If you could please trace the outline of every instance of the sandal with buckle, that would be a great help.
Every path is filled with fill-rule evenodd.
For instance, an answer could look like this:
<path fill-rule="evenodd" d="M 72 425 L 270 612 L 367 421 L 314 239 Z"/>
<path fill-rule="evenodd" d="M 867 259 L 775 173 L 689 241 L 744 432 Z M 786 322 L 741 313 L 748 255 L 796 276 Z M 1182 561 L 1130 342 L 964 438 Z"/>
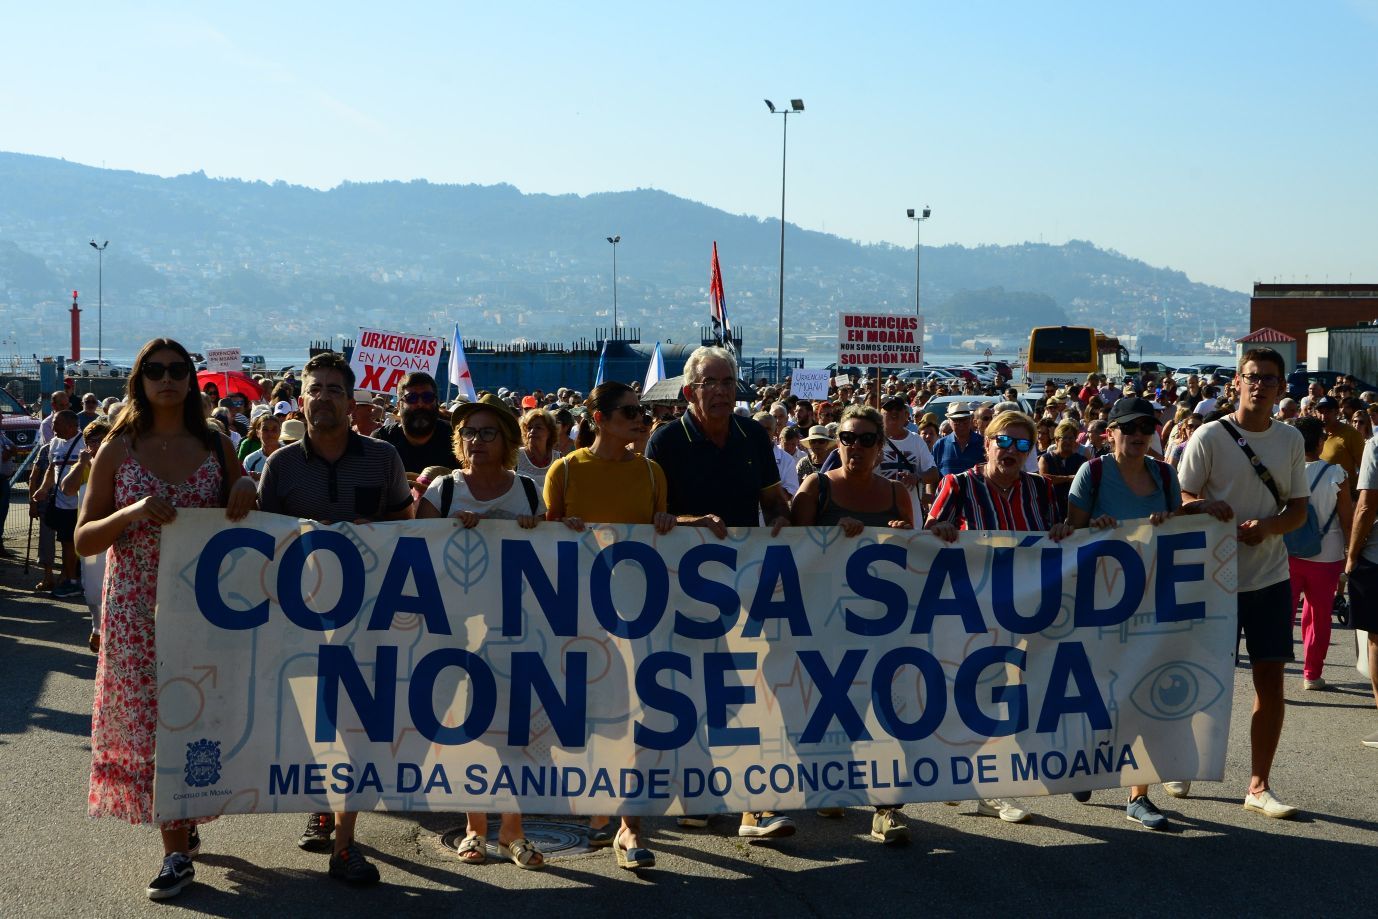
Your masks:
<path fill-rule="evenodd" d="M 618 866 L 624 869 L 633 870 L 655 867 L 655 854 L 650 850 L 643 847 L 627 848 L 620 843 L 620 832 L 613 837 L 612 844 Z"/>
<path fill-rule="evenodd" d="M 472 865 L 482 865 L 486 860 L 487 856 L 485 840 L 476 835 L 469 835 L 464 838 L 456 849 L 457 855 L 462 862 Z"/>
<path fill-rule="evenodd" d="M 519 838 L 507 844 L 499 844 L 498 849 L 500 856 L 509 860 L 520 868 L 527 870 L 537 870 L 544 867 L 544 861 L 542 853 L 531 843 L 526 838 Z"/>

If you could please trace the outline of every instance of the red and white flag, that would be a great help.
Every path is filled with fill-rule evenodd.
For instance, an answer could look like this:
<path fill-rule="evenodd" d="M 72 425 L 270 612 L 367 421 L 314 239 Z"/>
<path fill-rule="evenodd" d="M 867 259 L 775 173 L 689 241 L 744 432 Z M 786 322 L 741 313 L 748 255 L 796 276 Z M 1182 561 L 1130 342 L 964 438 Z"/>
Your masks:
<path fill-rule="evenodd" d="M 710 289 L 711 305 L 711 314 L 714 337 L 720 345 L 737 357 L 730 324 L 726 311 L 724 290 L 716 242 L 713 242 Z"/>
<path fill-rule="evenodd" d="M 476 391 L 463 349 L 459 328 L 457 322 L 455 326 L 448 366 L 449 382 L 458 388 L 459 394 L 466 396 L 469 401 L 477 401 Z"/>

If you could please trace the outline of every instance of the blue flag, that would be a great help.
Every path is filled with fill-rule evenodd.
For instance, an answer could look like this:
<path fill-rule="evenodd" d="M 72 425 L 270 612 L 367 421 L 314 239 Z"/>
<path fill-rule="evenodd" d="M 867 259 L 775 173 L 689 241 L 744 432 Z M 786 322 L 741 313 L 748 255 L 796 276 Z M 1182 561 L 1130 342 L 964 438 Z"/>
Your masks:
<path fill-rule="evenodd" d="M 594 385 L 595 388 L 604 381 L 607 344 L 607 340 L 605 340 L 599 357 Z"/>

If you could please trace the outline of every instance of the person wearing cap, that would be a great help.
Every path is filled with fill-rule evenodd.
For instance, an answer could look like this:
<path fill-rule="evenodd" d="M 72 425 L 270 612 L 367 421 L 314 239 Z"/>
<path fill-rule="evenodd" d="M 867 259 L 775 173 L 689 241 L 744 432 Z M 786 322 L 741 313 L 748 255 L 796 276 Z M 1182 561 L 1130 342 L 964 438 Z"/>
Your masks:
<path fill-rule="evenodd" d="M 940 423 L 937 415 L 931 412 L 926 412 L 919 418 L 917 425 L 919 435 L 931 452 L 940 436 Z"/>
<path fill-rule="evenodd" d="M 351 426 L 354 431 L 365 437 L 372 437 L 382 426 L 382 410 L 372 402 L 372 394 L 366 390 L 356 390 L 354 394 L 354 404 L 351 414 Z"/>
<path fill-rule="evenodd" d="M 1063 519 L 1049 483 L 1040 475 L 1024 472 L 1025 457 L 1035 449 L 1035 428 L 1033 420 L 1021 412 L 1005 412 L 995 417 L 986 430 L 983 462 L 961 472 L 944 476 L 925 522 L 926 528 L 944 542 L 956 542 L 960 530 L 1047 531 L 1050 539 L 1057 542 L 1073 532 Z M 1026 821 L 1031 814 L 1017 799 L 978 799 L 977 813 L 1015 823 Z"/>
<path fill-rule="evenodd" d="M 1225 501 L 1197 499 L 1184 504 L 1174 468 L 1148 454 L 1156 426 L 1156 414 L 1151 404 L 1145 399 L 1127 396 L 1113 404 L 1109 418 L 1112 452 L 1084 463 L 1074 476 L 1067 499 L 1067 523 L 1076 528 L 1113 529 L 1125 521 L 1148 519 L 1154 527 L 1177 514 L 1209 513 L 1224 521 L 1231 519 L 1233 512 Z M 1148 797 L 1148 785 L 1131 786 L 1126 811 L 1126 818 L 1151 830 L 1165 829 L 1169 822 Z M 1073 793 L 1082 804 L 1090 800 L 1090 791 Z"/>
<path fill-rule="evenodd" d="M 911 507 L 919 514 L 922 508 L 921 489 L 937 485 L 940 477 L 929 447 L 917 433 L 909 429 L 911 414 L 908 402 L 902 397 L 896 396 L 885 400 L 882 405 L 885 439 L 876 472 L 882 477 L 899 483 L 909 495 Z"/>
<path fill-rule="evenodd" d="M 835 441 L 830 434 L 826 425 L 818 424 L 809 427 L 807 435 L 801 441 L 806 451 L 806 456 L 800 459 L 796 467 L 796 472 L 801 482 L 809 475 L 817 471 L 825 460 L 835 445 Z"/>
<path fill-rule="evenodd" d="M 313 356 L 304 369 L 301 407 L 306 418 L 300 441 L 279 447 L 265 463 L 258 489 L 260 510 L 324 522 L 371 522 L 412 518 L 414 504 L 400 456 L 394 446 L 377 439 L 363 437 L 350 429 L 355 378 L 348 361 L 339 353 L 323 352 Z M 297 844 L 307 851 L 330 852 L 329 876 L 353 885 L 376 884 L 380 874 L 354 843 L 356 812 L 312 813 Z M 295 435 L 296 419 L 284 423 L 280 440 Z"/>
<path fill-rule="evenodd" d="M 952 423 L 952 433 L 939 438 L 932 448 L 932 458 L 940 476 L 955 475 L 979 465 L 985 460 L 985 448 L 983 439 L 973 431 L 973 413 L 969 404 L 964 402 L 953 402 L 949 408 L 945 417 Z"/>
<path fill-rule="evenodd" d="M 1255 698 L 1251 723 L 1251 774 L 1243 807 L 1276 819 L 1294 816 L 1298 810 L 1280 801 L 1270 787 L 1270 773 L 1281 735 L 1285 714 L 1284 667 L 1294 660 L 1292 625 L 1294 620 L 1287 549 L 1281 536 L 1305 524 L 1310 487 L 1305 472 L 1305 446 L 1300 431 L 1271 419 L 1274 402 L 1286 386 L 1285 359 L 1272 348 L 1246 350 L 1239 363 L 1240 390 L 1239 405 L 1230 415 L 1204 424 L 1188 442 L 1177 469 L 1185 502 L 1200 498 L 1224 500 L 1233 508 L 1237 523 L 1237 616 L 1250 661 Z"/>
<path fill-rule="evenodd" d="M 685 361 L 683 394 L 690 408 L 677 422 L 660 426 L 651 435 L 645 455 L 660 465 L 667 478 L 667 511 L 676 515 L 678 525 L 704 527 L 720 540 L 728 537 L 728 527 L 755 527 L 763 516 L 774 537 L 789 523 L 789 502 L 781 485 L 770 436 L 757 422 L 734 415 L 738 374 L 737 358 L 723 347 L 703 346 L 694 350 Z M 797 828 L 789 817 L 771 812 L 743 813 L 738 836 L 761 840 L 792 836 Z M 709 818 L 701 815 L 685 815 L 677 820 L 681 827 L 706 828 Z"/>
<path fill-rule="evenodd" d="M 419 473 L 428 466 L 437 465 L 453 468 L 456 464 L 451 424 L 440 418 L 435 380 L 430 374 L 414 370 L 403 379 L 400 392 L 400 417 L 398 422 L 386 424 L 371 436 L 391 444 L 397 449 L 406 471 Z"/>
<path fill-rule="evenodd" d="M 1341 420 L 1339 402 L 1328 394 L 1316 400 L 1313 407 L 1316 415 L 1324 425 L 1325 436 L 1320 453 L 1320 459 L 1340 466 L 1345 470 L 1348 482 L 1355 483 L 1365 448 L 1365 439 L 1354 427 Z"/>

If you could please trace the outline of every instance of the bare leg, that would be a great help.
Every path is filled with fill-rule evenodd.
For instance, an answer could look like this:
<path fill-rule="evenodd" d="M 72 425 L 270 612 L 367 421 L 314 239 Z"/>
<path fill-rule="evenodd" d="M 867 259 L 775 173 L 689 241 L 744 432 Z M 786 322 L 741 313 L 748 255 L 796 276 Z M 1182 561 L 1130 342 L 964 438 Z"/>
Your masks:
<path fill-rule="evenodd" d="M 177 830 L 162 829 L 161 834 L 165 857 L 176 852 L 186 853 L 189 846 L 189 828 L 175 829 Z"/>
<path fill-rule="evenodd" d="M 1135 785 L 1130 788 L 1129 795 L 1130 802 L 1131 801 L 1138 797 L 1147 795 L 1150 787 L 1146 785 Z"/>
<path fill-rule="evenodd" d="M 1251 776 L 1248 792 L 1257 793 L 1269 788 L 1269 776 L 1283 726 L 1285 711 L 1283 679 L 1285 665 L 1279 661 L 1255 661 L 1252 666 L 1255 695 L 1251 724 Z"/>
<path fill-rule="evenodd" d="M 644 847 L 640 835 L 641 821 L 639 816 L 623 816 L 621 820 L 621 828 L 620 833 L 623 837 L 625 848 L 630 849 Z"/>
<path fill-rule="evenodd" d="M 354 842 L 354 833 L 357 816 L 357 812 L 336 812 L 335 817 L 334 853 L 338 853 L 349 847 Z"/>

